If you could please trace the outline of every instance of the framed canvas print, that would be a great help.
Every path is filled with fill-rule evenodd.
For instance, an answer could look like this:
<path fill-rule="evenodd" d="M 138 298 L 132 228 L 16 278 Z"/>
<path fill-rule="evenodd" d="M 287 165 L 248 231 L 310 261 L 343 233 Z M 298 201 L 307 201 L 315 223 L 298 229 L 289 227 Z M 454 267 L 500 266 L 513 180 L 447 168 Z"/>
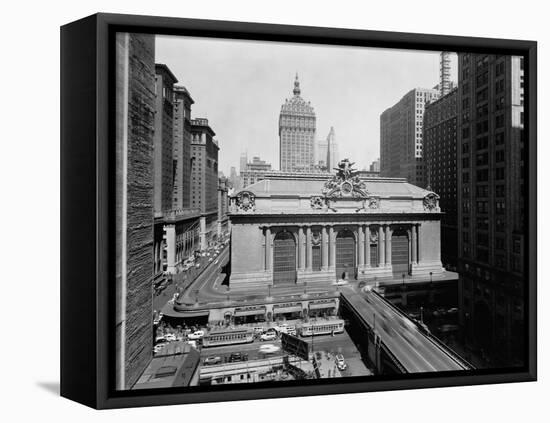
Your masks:
<path fill-rule="evenodd" d="M 95 408 L 106 408 L 526 381 L 536 380 L 536 42 L 121 15 L 97 14 L 61 27 L 61 258 L 61 394 Z"/>

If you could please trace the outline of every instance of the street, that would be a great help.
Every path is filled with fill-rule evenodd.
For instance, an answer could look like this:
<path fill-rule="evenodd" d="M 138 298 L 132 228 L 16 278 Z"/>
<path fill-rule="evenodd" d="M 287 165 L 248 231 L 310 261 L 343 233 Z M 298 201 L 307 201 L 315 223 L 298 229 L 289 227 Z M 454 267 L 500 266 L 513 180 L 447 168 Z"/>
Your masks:
<path fill-rule="evenodd" d="M 348 334 L 345 332 L 340 334 L 316 336 L 312 338 L 299 338 L 306 341 L 310 346 L 310 351 L 329 353 L 333 356 L 336 354 L 342 354 L 348 364 L 348 368 L 342 372 L 342 376 L 358 376 L 372 374 L 361 360 L 360 353 Z M 282 349 L 280 338 L 276 340 L 263 342 L 256 340 L 253 343 L 203 348 L 201 350 L 201 366 L 206 357 L 220 357 L 223 363 L 227 360 L 232 353 L 248 354 L 248 360 L 253 360 L 286 355 Z M 270 354 L 264 354 L 260 352 L 260 346 L 269 344 L 274 345 L 280 348 L 277 352 Z"/>

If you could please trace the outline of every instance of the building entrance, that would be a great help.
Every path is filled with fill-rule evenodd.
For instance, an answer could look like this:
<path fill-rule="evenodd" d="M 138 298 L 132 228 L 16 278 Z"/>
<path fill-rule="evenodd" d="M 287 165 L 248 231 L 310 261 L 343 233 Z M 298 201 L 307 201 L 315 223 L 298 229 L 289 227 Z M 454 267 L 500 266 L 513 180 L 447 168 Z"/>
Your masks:
<path fill-rule="evenodd" d="M 408 234 L 405 228 L 398 228 L 393 231 L 391 242 L 391 260 L 393 272 L 400 275 L 409 273 L 409 245 Z"/>
<path fill-rule="evenodd" d="M 350 230 L 339 231 L 336 240 L 336 275 L 337 279 L 356 279 L 356 246 L 354 234 Z"/>
<path fill-rule="evenodd" d="M 282 231 L 275 236 L 273 254 L 273 281 L 274 285 L 292 284 L 296 282 L 296 243 L 293 235 L 287 231 Z"/>

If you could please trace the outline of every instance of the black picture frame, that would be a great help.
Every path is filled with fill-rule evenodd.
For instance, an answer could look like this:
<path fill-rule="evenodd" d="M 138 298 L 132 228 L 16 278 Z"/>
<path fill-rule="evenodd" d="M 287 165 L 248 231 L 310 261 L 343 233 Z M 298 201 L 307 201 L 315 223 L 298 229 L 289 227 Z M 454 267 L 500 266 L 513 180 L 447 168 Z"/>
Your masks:
<path fill-rule="evenodd" d="M 537 378 L 536 265 L 536 226 L 537 44 L 533 41 L 526 41 L 296 26 L 99 13 L 61 27 L 61 395 L 97 409 L 330 394 L 531 381 Z M 525 300 L 526 366 L 512 371 L 506 368 L 432 374 L 412 374 L 389 377 L 349 378 L 339 382 L 332 380 L 321 383 L 287 383 L 275 386 L 259 383 L 252 386 L 213 386 L 206 389 L 184 389 L 174 388 L 132 391 L 114 391 L 113 386 L 113 329 L 109 323 L 113 313 L 113 287 L 108 280 L 113 268 L 113 206 L 114 196 L 113 183 L 112 112 L 113 95 L 113 36 L 118 31 L 222 38 L 407 49 L 496 53 L 523 56 L 526 76 L 525 85 L 526 98 L 525 113 L 528 167 L 527 212 L 528 221 L 526 251 L 527 286 Z"/>

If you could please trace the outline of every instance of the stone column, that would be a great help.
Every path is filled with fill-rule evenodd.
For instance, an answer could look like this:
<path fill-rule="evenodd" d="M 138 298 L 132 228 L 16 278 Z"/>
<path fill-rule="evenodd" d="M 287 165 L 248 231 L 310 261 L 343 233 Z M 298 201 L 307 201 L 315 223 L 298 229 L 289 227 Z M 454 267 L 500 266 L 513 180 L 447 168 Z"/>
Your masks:
<path fill-rule="evenodd" d="M 176 273 L 175 265 L 176 267 L 176 230 L 175 225 L 165 225 L 164 228 L 166 234 L 167 256 L 167 271 L 170 273 Z"/>
<path fill-rule="evenodd" d="M 385 255 L 384 234 L 383 225 L 381 224 L 379 225 L 378 236 L 378 243 L 379 263 L 379 267 L 384 267 L 385 265 Z"/>
<path fill-rule="evenodd" d="M 364 230 L 363 225 L 359 225 L 358 228 L 358 259 L 358 264 L 361 269 L 364 265 L 364 257 L 365 259 L 364 248 L 365 243 Z"/>
<path fill-rule="evenodd" d="M 385 259 L 386 265 L 387 267 L 391 266 L 391 254 L 392 256 L 391 247 L 391 243 L 392 231 L 390 225 L 386 225 L 385 232 L 385 249 L 386 247 L 385 255 Z"/>
<path fill-rule="evenodd" d="M 306 229 L 306 270 L 311 272 L 312 270 L 312 230 L 310 226 L 309 225 Z"/>
<path fill-rule="evenodd" d="M 266 227 L 265 232 L 265 267 L 266 271 L 271 271 L 271 231 L 270 227 Z"/>
<path fill-rule="evenodd" d="M 369 267 L 371 266 L 370 247 L 370 226 L 366 224 L 365 231 L 365 267 Z"/>
<path fill-rule="evenodd" d="M 417 264 L 419 264 L 422 259 L 422 252 L 421 233 L 421 224 L 418 224 L 417 227 Z"/>
<path fill-rule="evenodd" d="M 327 228 L 328 227 L 324 226 L 322 228 L 322 242 L 321 246 L 322 260 L 322 270 L 328 270 L 329 265 L 328 261 L 329 255 L 329 241 L 328 237 Z"/>
<path fill-rule="evenodd" d="M 336 263 L 336 236 L 333 225 L 332 227 L 332 224 L 329 228 L 329 236 L 330 252 L 330 256 L 329 267 L 335 269 Z"/>
<path fill-rule="evenodd" d="M 201 215 L 200 220 L 200 249 L 202 250 L 206 250 L 207 248 L 207 242 L 206 221 L 206 217 Z"/>
<path fill-rule="evenodd" d="M 413 265 L 417 264 L 417 225 L 413 224 L 411 228 L 412 237 L 411 241 L 411 245 L 412 255 L 411 260 Z"/>
<path fill-rule="evenodd" d="M 299 265 L 298 269 L 303 271 L 305 268 L 305 260 L 306 256 L 305 239 L 304 231 L 303 227 L 299 227 L 298 231 L 299 251 Z"/>

